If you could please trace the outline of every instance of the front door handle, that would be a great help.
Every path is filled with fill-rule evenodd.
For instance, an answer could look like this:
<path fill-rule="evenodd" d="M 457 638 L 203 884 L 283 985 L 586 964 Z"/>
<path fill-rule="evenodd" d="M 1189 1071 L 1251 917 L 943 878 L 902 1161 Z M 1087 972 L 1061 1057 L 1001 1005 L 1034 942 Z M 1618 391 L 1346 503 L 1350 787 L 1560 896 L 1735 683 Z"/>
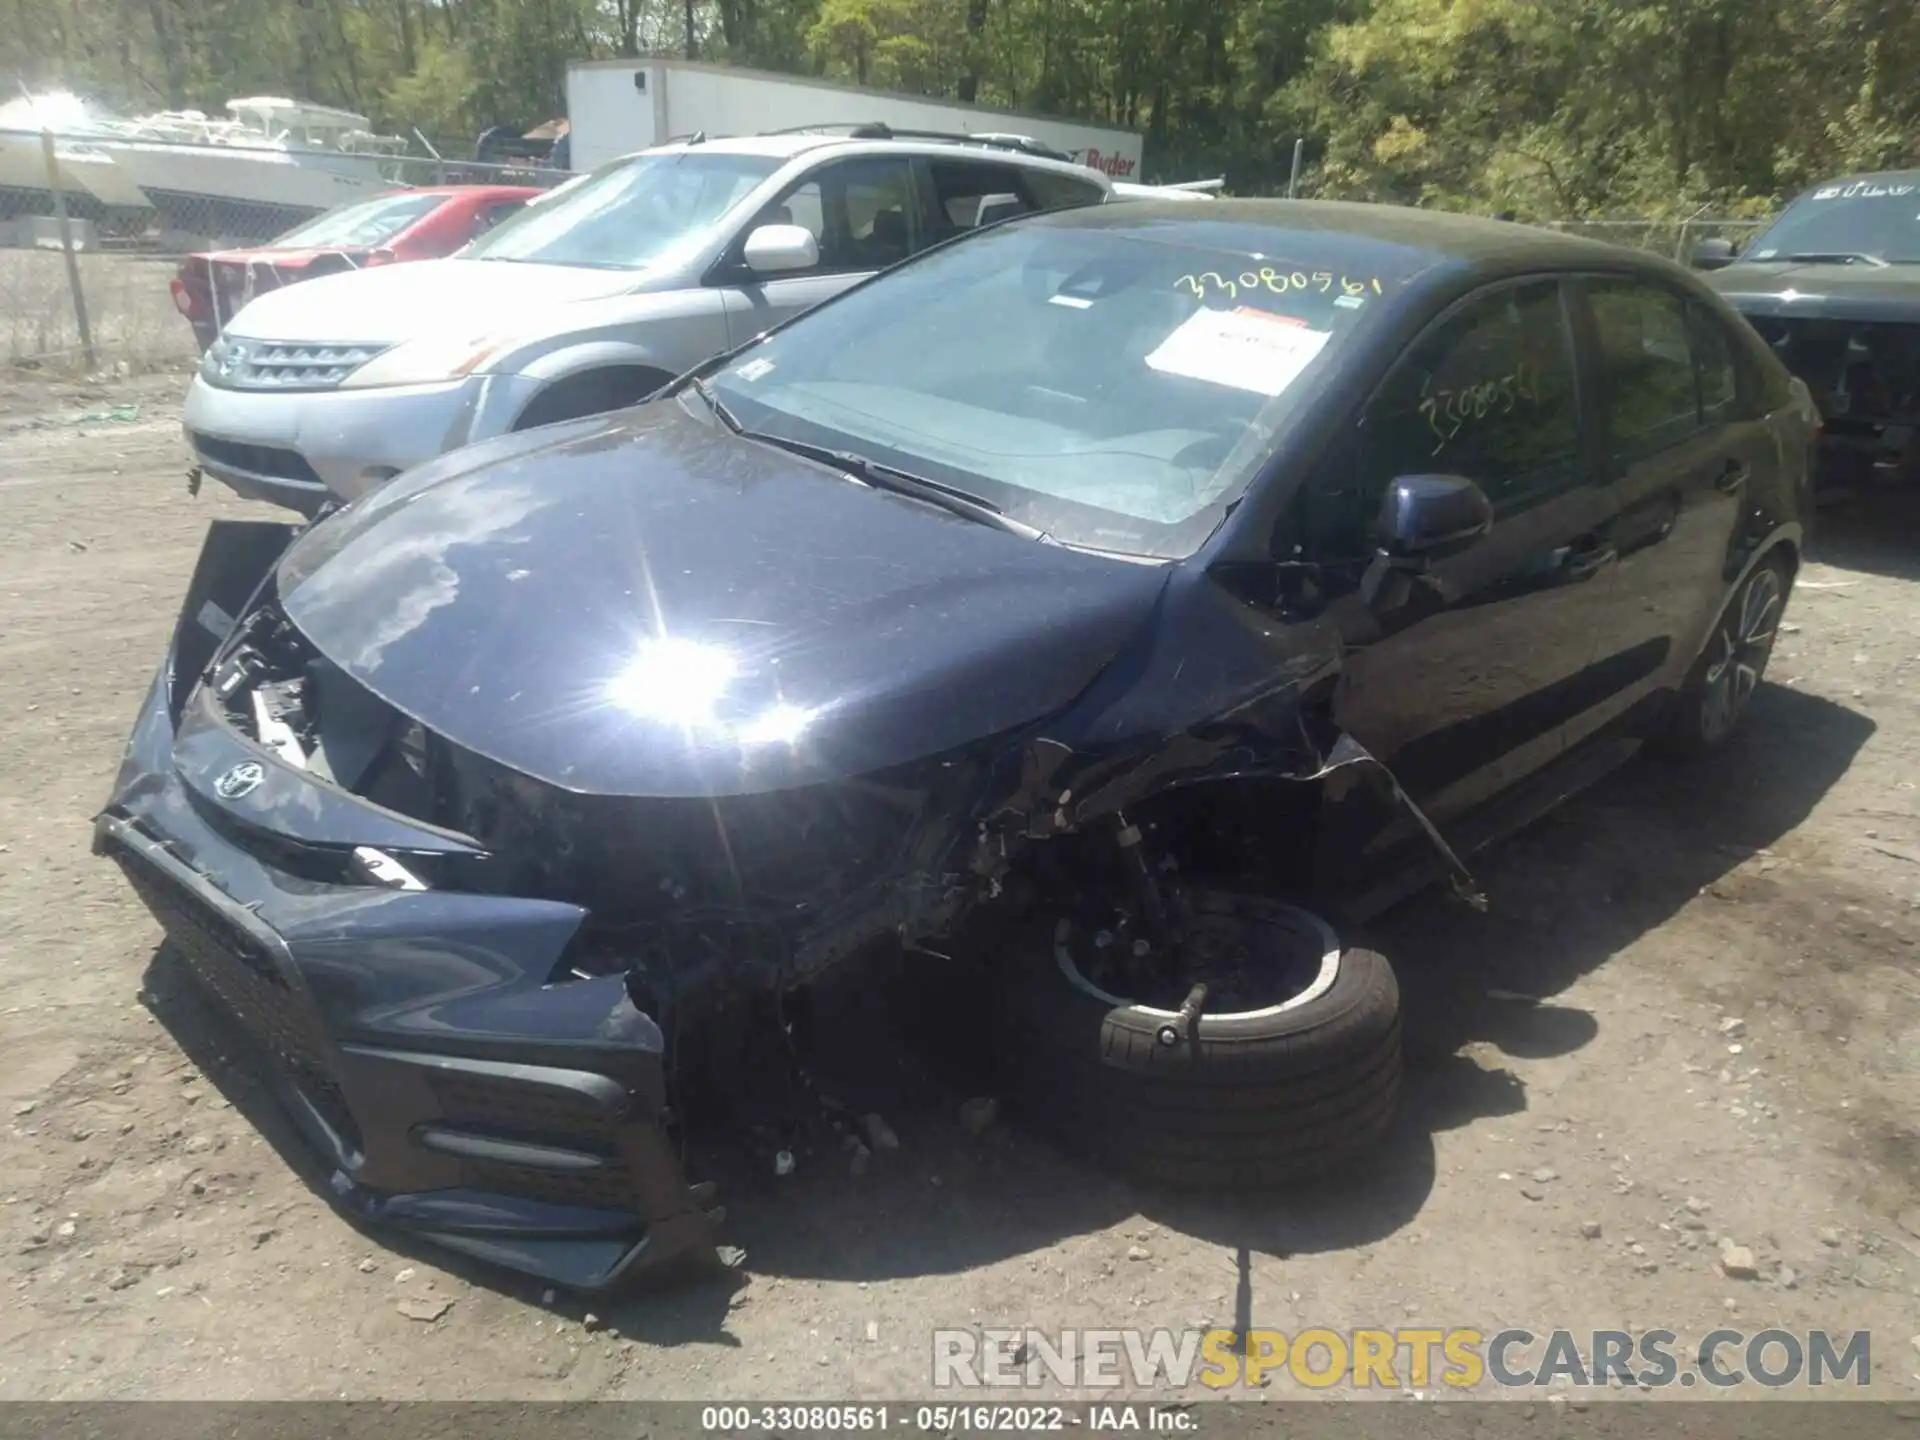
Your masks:
<path fill-rule="evenodd" d="M 1562 572 L 1571 581 L 1582 581 L 1593 577 L 1617 558 L 1618 550 L 1609 542 L 1598 535 L 1584 536 L 1567 549 L 1562 560 Z"/>
<path fill-rule="evenodd" d="M 1714 488 L 1722 493 L 1731 494 L 1739 492 L 1750 478 L 1751 470 L 1749 465 L 1741 460 L 1729 458 L 1714 479 Z"/>

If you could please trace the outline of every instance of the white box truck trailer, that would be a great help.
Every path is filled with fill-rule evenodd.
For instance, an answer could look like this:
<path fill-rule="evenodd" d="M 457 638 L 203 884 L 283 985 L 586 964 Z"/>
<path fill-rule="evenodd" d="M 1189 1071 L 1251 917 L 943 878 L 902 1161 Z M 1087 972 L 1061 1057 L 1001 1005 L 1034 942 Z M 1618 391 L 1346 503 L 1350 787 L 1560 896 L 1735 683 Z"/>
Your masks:
<path fill-rule="evenodd" d="M 1116 128 L 842 85 L 812 79 L 682 60 L 653 58 L 571 63 L 567 75 L 570 167 L 582 172 L 637 150 L 701 132 L 713 137 L 827 125 L 880 123 L 897 132 L 1022 135 L 1044 143 L 1119 181 L 1138 181 L 1143 142 L 1137 133 Z"/>

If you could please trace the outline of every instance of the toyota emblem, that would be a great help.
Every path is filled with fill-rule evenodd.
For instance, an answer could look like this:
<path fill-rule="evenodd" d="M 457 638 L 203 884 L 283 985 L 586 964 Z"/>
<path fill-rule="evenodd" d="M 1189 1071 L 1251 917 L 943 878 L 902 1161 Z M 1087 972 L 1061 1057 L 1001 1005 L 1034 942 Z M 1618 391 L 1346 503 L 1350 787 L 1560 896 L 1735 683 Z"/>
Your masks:
<path fill-rule="evenodd" d="M 262 764 L 252 761 L 246 761 L 235 765 L 222 774 L 215 783 L 215 791 L 220 798 L 227 800 L 237 800 L 251 793 L 265 780 L 266 772 Z"/>

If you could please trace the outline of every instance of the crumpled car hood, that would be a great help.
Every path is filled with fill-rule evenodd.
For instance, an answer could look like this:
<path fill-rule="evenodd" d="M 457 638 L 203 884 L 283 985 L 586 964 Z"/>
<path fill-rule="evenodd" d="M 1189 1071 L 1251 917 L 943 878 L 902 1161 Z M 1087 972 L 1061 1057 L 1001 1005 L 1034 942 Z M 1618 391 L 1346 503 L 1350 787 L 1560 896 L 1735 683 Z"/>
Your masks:
<path fill-rule="evenodd" d="M 1873 321 L 1920 322 L 1920 265 L 1898 264 L 1883 266 L 1756 261 L 1739 263 L 1708 274 L 1707 281 L 1734 307 L 1749 316 Z"/>
<path fill-rule="evenodd" d="M 1167 568 L 1087 555 L 990 529 L 909 499 L 865 488 L 830 469 L 733 435 L 671 399 L 620 414 L 515 436 L 425 465 L 307 532 L 282 561 L 277 582 L 285 614 L 324 655 L 391 705 L 460 746 L 566 790 L 612 795 L 690 796 L 762 792 L 886 769 L 1010 730 L 1067 706 L 1151 617 Z"/>

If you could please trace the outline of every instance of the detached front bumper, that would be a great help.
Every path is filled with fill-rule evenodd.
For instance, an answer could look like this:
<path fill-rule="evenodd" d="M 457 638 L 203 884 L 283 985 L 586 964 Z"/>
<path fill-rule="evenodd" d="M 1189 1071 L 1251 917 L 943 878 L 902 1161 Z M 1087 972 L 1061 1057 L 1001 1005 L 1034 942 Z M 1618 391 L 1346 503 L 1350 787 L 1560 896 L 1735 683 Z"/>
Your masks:
<path fill-rule="evenodd" d="M 395 841 L 396 816 L 314 785 L 299 841 L 258 828 L 262 809 L 222 804 L 213 786 L 235 767 L 261 763 L 241 737 L 182 721 L 178 737 L 168 701 L 170 665 L 143 705 L 111 803 L 95 822 L 94 850 L 119 864 L 189 970 L 230 1021 L 307 1144 L 332 1168 L 332 1198 L 349 1213 L 580 1291 L 604 1290 L 673 1258 L 713 1255 L 715 1220 L 702 1187 L 689 1187 L 664 1129 L 664 1043 L 657 1024 L 633 1006 L 621 977 L 563 978 L 564 955 L 586 912 L 553 901 L 315 881 L 315 857 Z M 422 850 L 449 849 L 447 836 L 421 830 Z"/>
<path fill-rule="evenodd" d="M 351 500 L 409 468 L 450 450 L 506 430 L 538 387 L 538 382 L 516 375 L 474 377 L 427 385 L 297 392 L 228 389 L 210 385 L 197 375 L 191 384 L 183 413 L 184 435 L 202 470 L 244 496 L 281 505 L 311 517 L 328 499 Z"/>

